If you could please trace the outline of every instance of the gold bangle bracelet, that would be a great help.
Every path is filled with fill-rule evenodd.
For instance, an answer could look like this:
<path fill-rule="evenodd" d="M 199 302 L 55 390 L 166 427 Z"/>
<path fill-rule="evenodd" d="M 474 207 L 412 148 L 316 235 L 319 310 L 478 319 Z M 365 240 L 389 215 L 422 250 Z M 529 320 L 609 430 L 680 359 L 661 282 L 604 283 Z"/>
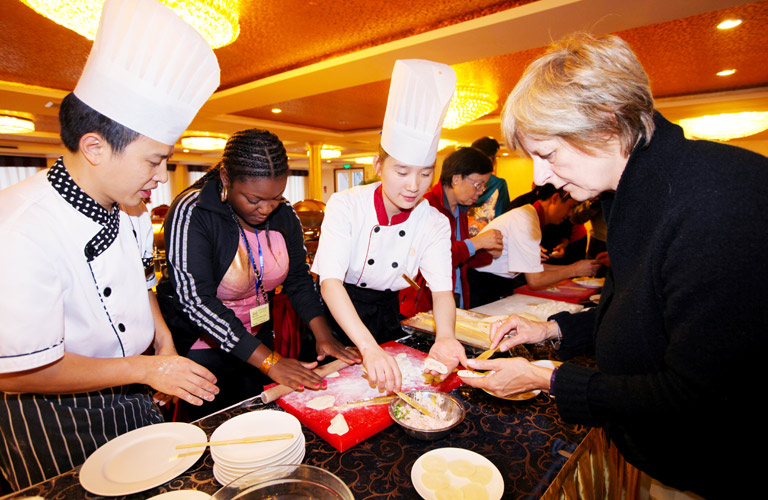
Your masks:
<path fill-rule="evenodd" d="M 262 373 L 267 374 L 270 370 L 281 358 L 281 357 L 277 352 L 273 352 L 265 358 L 261 364 L 259 368 Z"/>

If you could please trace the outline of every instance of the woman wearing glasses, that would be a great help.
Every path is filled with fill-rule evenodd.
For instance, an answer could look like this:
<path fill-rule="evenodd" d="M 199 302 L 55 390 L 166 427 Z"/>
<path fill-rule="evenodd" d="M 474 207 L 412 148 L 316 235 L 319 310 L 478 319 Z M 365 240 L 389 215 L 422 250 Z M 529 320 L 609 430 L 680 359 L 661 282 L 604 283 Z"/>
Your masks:
<path fill-rule="evenodd" d="M 310 370 L 317 364 L 281 357 L 272 350 L 272 328 L 270 300 L 276 287 L 281 285 L 299 316 L 308 324 L 316 339 L 318 360 L 331 356 L 353 363 L 356 357 L 334 339 L 326 320 L 320 296 L 309 273 L 300 223 L 293 209 L 283 198 L 289 168 L 285 148 L 276 135 L 263 130 L 251 129 L 235 133 L 228 141 L 220 163 L 175 199 L 166 218 L 165 233 L 169 275 L 158 287 L 158 297 L 166 320 L 173 334 L 178 352 L 200 363 L 216 375 L 221 391 L 213 403 L 190 409 L 190 418 L 204 415 L 257 394 L 272 380 L 296 389 L 319 389 L 324 381 Z"/>
<path fill-rule="evenodd" d="M 431 205 L 448 218 L 451 226 L 451 252 L 453 271 L 454 295 L 457 307 L 468 308 L 470 303 L 467 273 L 468 268 L 489 265 L 495 256 L 500 256 L 503 246 L 502 234 L 497 230 L 492 230 L 481 233 L 472 238 L 469 237 L 467 212 L 475 203 L 484 190 L 493 170 L 493 164 L 490 158 L 480 150 L 470 147 L 462 147 L 450 154 L 443 163 L 440 180 L 424 197 Z M 424 284 L 423 278 L 419 275 L 417 282 L 420 286 L 419 291 L 412 287 L 405 289 L 400 293 L 401 313 L 406 316 L 411 316 L 417 312 L 426 311 L 432 308 L 430 291 Z"/>

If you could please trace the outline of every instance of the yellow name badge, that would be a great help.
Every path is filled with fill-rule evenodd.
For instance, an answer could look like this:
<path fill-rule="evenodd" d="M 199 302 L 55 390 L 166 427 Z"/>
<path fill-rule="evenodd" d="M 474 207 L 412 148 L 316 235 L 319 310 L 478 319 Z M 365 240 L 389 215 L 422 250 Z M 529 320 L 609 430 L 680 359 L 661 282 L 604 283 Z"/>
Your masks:
<path fill-rule="evenodd" d="M 268 304 L 263 304 L 251 309 L 249 312 L 250 314 L 250 321 L 252 327 L 259 325 L 266 322 L 270 319 L 269 306 Z"/>

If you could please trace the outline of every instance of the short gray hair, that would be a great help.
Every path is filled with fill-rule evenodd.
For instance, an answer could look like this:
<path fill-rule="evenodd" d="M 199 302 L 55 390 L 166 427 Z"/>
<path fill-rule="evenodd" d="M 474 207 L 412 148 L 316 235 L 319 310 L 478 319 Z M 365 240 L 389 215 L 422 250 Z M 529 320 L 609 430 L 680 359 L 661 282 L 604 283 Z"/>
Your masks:
<path fill-rule="evenodd" d="M 614 35 L 594 36 L 584 33 L 576 33 L 553 44 L 545 54 L 527 67 L 521 79 L 508 97 L 502 113 L 502 128 L 507 144 L 514 149 L 525 151 L 521 143 L 521 133 L 537 138 L 557 136 L 577 149 L 588 153 L 601 149 L 607 138 L 614 137 L 619 139 L 623 153 L 628 156 L 639 142 L 649 143 L 653 132 L 653 100 L 648 77 L 636 56 L 625 41 Z"/>

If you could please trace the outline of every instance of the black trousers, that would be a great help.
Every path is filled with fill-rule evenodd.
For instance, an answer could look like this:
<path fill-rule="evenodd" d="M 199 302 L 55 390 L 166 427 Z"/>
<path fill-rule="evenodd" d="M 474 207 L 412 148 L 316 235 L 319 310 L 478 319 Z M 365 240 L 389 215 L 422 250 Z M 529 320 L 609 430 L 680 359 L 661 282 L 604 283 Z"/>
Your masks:
<path fill-rule="evenodd" d="M 183 413 L 185 420 L 193 421 L 230 406 L 243 400 L 261 394 L 264 385 L 269 385 L 273 381 L 267 376 L 261 373 L 259 369 L 245 362 L 231 354 L 216 348 L 208 349 L 191 349 L 185 356 L 208 369 L 216 376 L 216 384 L 220 391 L 212 402 L 204 402 L 202 406 L 196 406 L 186 403 L 182 403 Z"/>
<path fill-rule="evenodd" d="M 481 272 L 469 267 L 467 274 L 470 291 L 470 301 L 469 308 L 481 306 L 508 296 L 513 294 L 514 289 L 524 285 L 527 283 L 523 273 L 514 278 L 505 278 L 491 273 Z"/>

